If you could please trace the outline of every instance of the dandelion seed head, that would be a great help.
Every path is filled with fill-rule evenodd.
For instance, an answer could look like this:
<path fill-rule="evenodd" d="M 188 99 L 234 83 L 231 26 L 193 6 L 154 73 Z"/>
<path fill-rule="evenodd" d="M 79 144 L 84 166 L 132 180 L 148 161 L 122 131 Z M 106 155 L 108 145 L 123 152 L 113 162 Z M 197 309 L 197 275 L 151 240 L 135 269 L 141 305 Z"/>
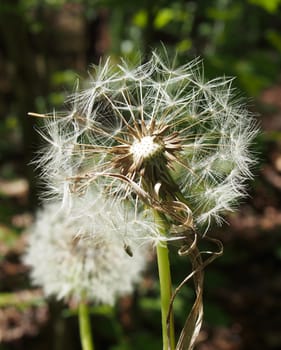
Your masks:
<path fill-rule="evenodd" d="M 79 217 L 73 216 L 73 212 L 62 210 L 61 203 L 53 203 L 47 205 L 38 215 L 36 221 L 30 231 L 29 242 L 27 252 L 24 258 L 25 263 L 31 266 L 31 277 L 34 284 L 42 286 L 46 296 L 54 296 L 58 299 L 81 301 L 82 299 L 98 303 L 113 304 L 117 297 L 132 292 L 135 283 L 139 281 L 145 265 L 145 255 L 141 248 L 134 245 L 131 238 L 130 243 L 133 254 L 131 258 L 125 251 L 123 241 L 112 235 L 115 222 L 110 221 L 114 215 L 114 209 L 106 212 L 102 217 L 99 212 L 95 212 L 89 219 L 96 219 L 92 221 Z"/>
<path fill-rule="evenodd" d="M 60 152 L 56 153 L 49 138 L 44 137 L 50 144 L 50 148 L 41 164 L 47 164 L 47 170 L 42 171 L 53 187 L 57 187 L 57 194 L 62 190 L 55 179 L 58 174 L 54 171 L 61 160 L 62 168 L 66 170 L 64 179 L 73 193 L 83 194 L 88 188 L 98 186 L 103 193 L 117 200 L 128 200 L 133 202 L 137 212 L 143 209 L 143 202 L 145 197 L 145 205 L 158 202 L 158 206 L 169 201 L 179 202 L 185 197 L 185 203 L 193 214 L 193 222 L 199 227 L 213 220 L 220 221 L 224 212 L 235 207 L 237 199 L 245 195 L 245 180 L 251 176 L 251 166 L 255 163 L 249 148 L 257 129 L 252 116 L 247 111 L 242 100 L 236 97 L 232 84 L 233 78 L 223 77 L 205 81 L 203 63 L 196 60 L 179 67 L 154 52 L 149 61 L 135 68 L 131 68 L 123 61 L 117 68 L 109 59 L 95 68 L 95 72 L 87 88 L 74 94 L 71 99 L 76 112 L 72 114 L 71 123 L 69 116 L 65 117 L 66 127 L 62 127 L 65 118 L 58 118 L 52 125 L 52 133 L 59 136 Z M 225 197 L 220 192 L 227 189 L 228 193 Z M 71 155 L 67 154 L 66 149 L 70 150 Z M 170 210 L 167 215 L 174 215 Z"/>

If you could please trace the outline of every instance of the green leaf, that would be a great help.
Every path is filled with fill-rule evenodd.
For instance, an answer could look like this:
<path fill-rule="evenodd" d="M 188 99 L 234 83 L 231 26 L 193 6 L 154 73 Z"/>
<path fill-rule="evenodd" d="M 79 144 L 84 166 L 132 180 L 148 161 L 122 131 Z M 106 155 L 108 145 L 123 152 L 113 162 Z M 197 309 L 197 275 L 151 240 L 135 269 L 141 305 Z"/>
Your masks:
<path fill-rule="evenodd" d="M 154 23 L 155 28 L 160 29 L 164 27 L 170 22 L 174 19 L 174 11 L 170 8 L 162 8 L 157 14 L 155 18 Z"/>
<path fill-rule="evenodd" d="M 185 39 L 181 41 L 176 45 L 177 52 L 182 53 L 189 50 L 192 46 L 192 41 L 189 39 Z"/>
<path fill-rule="evenodd" d="M 241 12 L 241 8 L 238 3 L 237 6 L 235 5 L 227 9 L 208 8 L 207 11 L 207 16 L 212 19 L 215 20 L 219 20 L 223 21 L 232 20 L 240 16 Z"/>
<path fill-rule="evenodd" d="M 17 232 L 2 224 L 0 224 L 0 240 L 1 242 L 9 247 L 13 247 L 17 242 L 19 238 L 19 236 Z"/>
<path fill-rule="evenodd" d="M 70 70 L 66 70 L 62 71 L 55 71 L 51 77 L 51 83 L 55 85 L 59 85 L 63 84 L 72 86 L 74 82 L 77 77 L 77 75 L 74 71 Z"/>
<path fill-rule="evenodd" d="M 280 6 L 281 0 L 249 0 L 250 3 L 261 7 L 265 9 L 267 11 L 271 13 L 273 13 L 277 11 L 279 4 Z"/>
<path fill-rule="evenodd" d="M 281 35 L 276 31 L 272 30 L 268 30 L 266 33 L 266 37 L 267 39 L 271 44 L 273 46 L 280 52 L 281 52 Z"/>
<path fill-rule="evenodd" d="M 4 307 L 11 306 L 17 307 L 19 309 L 24 309 L 31 306 L 39 306 L 46 305 L 47 303 L 43 297 L 37 293 L 33 294 L 32 295 L 32 291 L 21 291 L 23 292 L 5 293 L 0 293 L 0 307 Z"/>
<path fill-rule="evenodd" d="M 141 308 L 144 310 L 149 310 L 160 311 L 161 309 L 161 307 L 160 300 L 152 298 L 145 298 L 145 297 L 141 299 L 140 304 Z"/>
<path fill-rule="evenodd" d="M 145 28 L 147 24 L 148 18 L 148 16 L 147 11 L 143 10 L 142 10 L 138 12 L 137 12 L 135 16 L 133 18 L 133 23 L 136 25 L 141 28 Z"/>

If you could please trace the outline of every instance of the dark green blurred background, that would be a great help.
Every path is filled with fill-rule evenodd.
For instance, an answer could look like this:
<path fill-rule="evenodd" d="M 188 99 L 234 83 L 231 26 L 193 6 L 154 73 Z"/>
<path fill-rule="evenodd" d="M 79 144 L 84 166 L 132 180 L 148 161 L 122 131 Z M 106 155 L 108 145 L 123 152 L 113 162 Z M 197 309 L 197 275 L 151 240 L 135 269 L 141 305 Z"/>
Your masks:
<path fill-rule="evenodd" d="M 235 85 L 249 101 L 249 109 L 256 114 L 262 130 L 254 146 L 258 161 L 255 171 L 255 180 L 249 183 L 249 196 L 241 205 L 239 211 L 226 217 L 228 223 L 210 233 L 224 241 L 225 254 L 206 269 L 204 324 L 198 340 L 197 350 L 276 350 L 281 348 L 281 107 L 281 0 L 202 0 L 198 1 L 152 0 L 106 0 L 102 1 L 88 0 L 67 1 L 61 0 L 0 0 L 0 350 L 16 349 L 49 350 L 80 349 L 75 309 L 68 310 L 61 304 L 44 301 L 40 290 L 30 288 L 27 268 L 21 264 L 20 257 L 24 249 L 26 235 L 35 210 L 39 205 L 40 184 L 30 163 L 41 143 L 33 127 L 41 121 L 27 116 L 27 112 L 45 113 L 57 109 L 62 109 L 65 96 L 74 89 L 77 79 L 87 77 L 87 71 L 92 63 L 98 63 L 101 56 L 112 55 L 117 60 L 121 56 L 134 61 L 140 56 L 145 60 L 153 49 L 164 46 L 172 58 L 177 51 L 178 63 L 184 63 L 197 56 L 204 58 L 206 79 L 222 75 L 236 76 Z M 160 307 L 158 300 L 157 271 L 153 265 L 134 296 L 123 298 L 114 309 L 93 306 L 93 325 L 97 350 L 161 349 Z M 175 302 L 176 323 L 178 330 L 182 326 L 193 299 L 192 286 L 185 286 Z M 188 274 L 189 266 L 186 260 L 173 254 L 173 274 L 175 285 Z"/>

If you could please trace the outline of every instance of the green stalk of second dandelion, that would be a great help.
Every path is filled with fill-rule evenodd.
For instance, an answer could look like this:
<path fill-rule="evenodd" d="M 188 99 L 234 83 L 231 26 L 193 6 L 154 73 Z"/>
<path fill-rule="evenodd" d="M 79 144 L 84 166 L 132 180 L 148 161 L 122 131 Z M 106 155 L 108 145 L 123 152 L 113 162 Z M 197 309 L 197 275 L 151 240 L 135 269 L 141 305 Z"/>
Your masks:
<path fill-rule="evenodd" d="M 91 329 L 90 316 L 89 307 L 85 302 L 81 301 L 79 305 L 78 311 L 79 323 L 80 337 L 82 348 L 84 350 L 94 350 L 94 346 L 92 333 Z"/>

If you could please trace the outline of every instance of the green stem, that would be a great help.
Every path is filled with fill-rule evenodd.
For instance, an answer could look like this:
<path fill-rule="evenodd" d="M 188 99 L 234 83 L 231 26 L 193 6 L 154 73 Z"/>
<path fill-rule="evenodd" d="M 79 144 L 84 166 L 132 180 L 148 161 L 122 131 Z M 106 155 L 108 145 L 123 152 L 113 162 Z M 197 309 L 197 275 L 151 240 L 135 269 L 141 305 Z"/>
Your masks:
<path fill-rule="evenodd" d="M 171 315 L 171 319 L 169 325 L 169 330 L 167 327 L 167 319 L 171 297 L 172 291 L 171 278 L 169 258 L 169 251 L 166 242 L 162 242 L 157 244 L 157 256 L 159 276 L 160 285 L 161 305 L 162 329 L 163 346 L 163 350 L 175 350 L 175 341 L 174 326 L 173 315 Z M 165 235 L 167 230 L 167 224 L 165 219 L 160 214 L 156 212 L 155 217 L 157 218 L 157 222 L 160 228 L 159 230 L 162 235 Z M 168 346 L 170 341 L 170 347 Z"/>
<path fill-rule="evenodd" d="M 80 336 L 82 347 L 83 350 L 94 350 L 94 347 L 92 337 L 90 321 L 90 317 L 89 308 L 87 304 L 82 301 L 81 301 L 79 305 L 78 313 L 79 315 L 79 320 Z"/>

